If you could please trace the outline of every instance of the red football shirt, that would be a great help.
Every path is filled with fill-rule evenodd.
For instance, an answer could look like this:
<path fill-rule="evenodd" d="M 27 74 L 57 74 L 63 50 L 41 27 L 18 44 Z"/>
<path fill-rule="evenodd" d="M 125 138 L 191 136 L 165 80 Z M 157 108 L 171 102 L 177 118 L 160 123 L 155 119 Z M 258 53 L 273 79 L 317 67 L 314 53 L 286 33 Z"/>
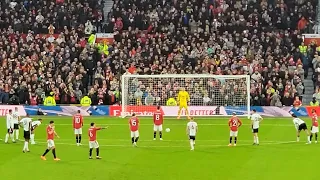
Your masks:
<path fill-rule="evenodd" d="M 131 132 L 132 131 L 137 131 L 139 128 L 139 119 L 136 117 L 131 117 L 129 120 L 129 124 Z"/>
<path fill-rule="evenodd" d="M 46 130 L 47 134 L 47 140 L 54 140 L 54 128 L 53 128 L 49 125 Z"/>
<path fill-rule="evenodd" d="M 73 116 L 73 128 L 78 129 L 80 129 L 83 125 L 83 119 L 82 115 L 78 114 L 77 114 Z"/>
<path fill-rule="evenodd" d="M 312 126 L 317 127 L 318 127 L 318 120 L 317 115 L 318 114 L 314 113 L 312 115 Z"/>
<path fill-rule="evenodd" d="M 293 102 L 294 107 L 298 107 L 302 105 L 302 102 L 299 100 L 294 100 L 294 104 Z"/>
<path fill-rule="evenodd" d="M 90 127 L 88 131 L 89 140 L 92 141 L 96 141 L 96 135 L 97 131 L 102 129 L 103 128 L 91 127 Z"/>
<path fill-rule="evenodd" d="M 234 116 L 230 118 L 229 123 L 228 122 L 231 131 L 238 131 L 238 126 L 239 128 L 242 124 L 242 122 L 238 117 Z"/>
<path fill-rule="evenodd" d="M 163 113 L 159 111 L 156 111 L 153 116 L 153 120 L 155 125 L 162 125 L 163 123 Z"/>

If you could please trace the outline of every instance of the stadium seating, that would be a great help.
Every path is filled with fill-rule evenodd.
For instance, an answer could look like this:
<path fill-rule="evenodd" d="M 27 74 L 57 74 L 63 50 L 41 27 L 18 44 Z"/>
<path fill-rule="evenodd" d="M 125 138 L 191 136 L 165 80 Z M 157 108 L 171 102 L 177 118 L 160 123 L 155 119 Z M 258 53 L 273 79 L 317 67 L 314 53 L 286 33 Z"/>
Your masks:
<path fill-rule="evenodd" d="M 183 73 L 242 74 L 250 73 L 252 81 L 251 87 L 252 105 L 292 105 L 294 96 L 302 96 L 304 88 L 303 81 L 308 76 L 307 72 L 310 66 L 310 60 L 315 54 L 315 46 L 302 46 L 302 33 L 311 33 L 314 24 L 316 1 L 303 1 L 299 4 L 293 1 L 276 1 L 272 4 L 268 4 L 269 1 L 223 1 L 145 1 L 130 1 L 120 0 L 115 2 L 114 8 L 109 18 L 110 23 L 115 22 L 115 30 L 120 33 L 116 37 L 117 43 L 113 57 L 120 60 L 129 68 L 134 63 L 138 74 Z M 289 93 L 289 97 L 282 98 Z"/>
<path fill-rule="evenodd" d="M 93 100 L 93 104 L 113 104 L 119 100 L 119 76 L 125 72 L 143 74 L 178 73 L 244 74 L 251 74 L 251 105 L 291 105 L 294 97 L 303 95 L 303 80 L 308 77 L 308 70 L 316 50 L 316 46 L 302 44 L 302 33 L 312 32 L 316 11 L 316 1 L 291 1 L 287 0 L 269 1 L 263 0 L 241 1 L 187 0 L 183 1 L 151 0 L 140 1 L 126 0 L 115 0 L 113 8 L 106 19 L 106 31 L 115 31 L 115 41 L 108 57 L 102 56 L 93 48 L 86 45 L 85 35 L 102 29 L 102 8 L 96 0 L 81 4 L 81 0 L 71 3 L 67 3 L 62 0 L 52 1 L 26 1 L 19 3 L 9 3 L 1 2 L 0 24 L 1 28 L 1 59 L 2 65 L 0 75 L 4 77 L 1 85 L 0 102 L 5 103 L 12 103 L 16 101 L 22 104 L 31 104 L 30 100 L 33 94 L 37 95 L 37 103 L 41 103 L 42 98 L 51 91 L 55 92 L 56 100 L 60 103 L 70 103 L 71 97 L 76 97 L 76 104 L 83 94 L 89 93 Z M 56 39 L 51 36 L 43 38 L 40 34 L 49 34 L 53 27 L 55 32 L 61 33 Z"/>

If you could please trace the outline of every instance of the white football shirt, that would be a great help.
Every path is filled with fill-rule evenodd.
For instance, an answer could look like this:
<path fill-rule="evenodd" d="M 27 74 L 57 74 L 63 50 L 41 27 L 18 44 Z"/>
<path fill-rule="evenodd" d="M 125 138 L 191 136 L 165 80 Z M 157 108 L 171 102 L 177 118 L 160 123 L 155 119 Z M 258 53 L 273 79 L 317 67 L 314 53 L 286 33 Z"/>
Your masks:
<path fill-rule="evenodd" d="M 197 123 L 193 121 L 190 122 L 189 121 L 187 125 L 189 136 L 196 136 L 197 130 Z"/>
<path fill-rule="evenodd" d="M 41 122 L 37 120 L 38 121 L 32 121 L 31 126 L 32 124 L 32 128 L 34 128 L 41 125 Z"/>
<path fill-rule="evenodd" d="M 297 130 L 298 128 L 301 124 L 306 123 L 304 121 L 299 118 L 295 118 L 294 117 L 293 122 L 295 126 Z"/>
<path fill-rule="evenodd" d="M 19 113 L 16 111 L 12 113 L 13 118 L 13 122 L 14 124 L 18 124 L 19 122 Z"/>
<path fill-rule="evenodd" d="M 6 116 L 6 123 L 7 129 L 13 128 L 14 126 L 13 119 L 12 115 L 8 114 Z"/>
<path fill-rule="evenodd" d="M 251 119 L 253 123 L 253 127 L 251 128 L 255 129 L 258 129 L 260 124 L 260 121 L 262 118 L 259 114 L 255 113 L 251 115 Z"/>
<path fill-rule="evenodd" d="M 32 122 L 32 119 L 30 118 L 24 118 L 22 119 L 21 119 L 20 123 L 24 124 L 23 125 L 24 131 L 30 131 L 30 127 Z"/>

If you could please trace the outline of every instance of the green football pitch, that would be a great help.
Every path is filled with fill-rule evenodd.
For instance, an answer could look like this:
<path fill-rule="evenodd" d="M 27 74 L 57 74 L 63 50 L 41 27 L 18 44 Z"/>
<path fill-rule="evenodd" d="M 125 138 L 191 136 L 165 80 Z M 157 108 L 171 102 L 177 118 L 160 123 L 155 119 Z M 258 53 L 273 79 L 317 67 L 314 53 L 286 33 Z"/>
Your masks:
<path fill-rule="evenodd" d="M 223 117 L 201 118 L 196 118 L 199 128 L 197 136 L 195 151 L 190 151 L 189 143 L 185 132 L 187 120 L 181 119 L 165 118 L 164 128 L 171 128 L 171 133 L 164 132 L 163 141 L 153 141 L 153 126 L 151 118 L 141 118 L 140 137 L 137 148 L 132 147 L 127 119 L 104 117 L 85 117 L 85 124 L 81 147 L 76 146 L 71 117 L 53 117 L 43 116 L 44 123 L 36 130 L 36 145 L 29 145 L 31 153 L 22 153 L 23 142 L 5 144 L 0 141 L 0 180 L 17 180 L 21 179 L 28 180 L 61 180 L 65 179 L 72 180 L 215 180 L 233 180 L 240 179 L 246 180 L 315 179 L 319 177 L 318 170 L 320 144 L 306 145 L 306 135 L 302 133 L 300 142 L 296 142 L 295 129 L 291 118 L 265 118 L 259 130 L 260 146 L 252 146 L 253 139 L 249 120 L 242 118 L 244 125 L 239 129 L 238 146 L 234 147 L 228 147 L 229 136 L 228 119 Z M 46 148 L 45 128 L 50 119 L 55 121 L 56 130 L 61 139 L 55 139 L 57 155 L 62 161 L 54 162 L 51 151 L 47 156 L 47 161 L 42 161 L 40 157 Z M 98 132 L 98 141 L 100 145 L 100 154 L 103 159 L 99 160 L 88 160 L 88 143 L 87 130 L 90 122 L 94 122 L 99 126 L 110 128 Z M 6 132 L 5 119 L 1 117 L 2 121 L 0 125 L 4 137 Z M 311 120 L 306 118 L 307 125 L 311 126 Z M 20 133 L 21 139 L 23 134 L 21 129 Z"/>

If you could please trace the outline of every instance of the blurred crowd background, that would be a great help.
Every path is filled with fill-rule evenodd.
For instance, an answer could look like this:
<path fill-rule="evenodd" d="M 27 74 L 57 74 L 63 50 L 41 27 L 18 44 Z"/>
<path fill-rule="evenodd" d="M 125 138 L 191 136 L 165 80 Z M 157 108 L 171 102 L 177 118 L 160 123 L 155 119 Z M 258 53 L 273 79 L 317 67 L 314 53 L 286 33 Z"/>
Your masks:
<path fill-rule="evenodd" d="M 0 104 L 22 104 L 37 105 L 70 104 L 89 103 L 93 105 L 102 104 L 108 105 L 121 103 L 121 74 L 200 74 L 233 75 L 249 74 L 251 78 L 250 87 L 251 105 L 274 106 L 291 106 L 296 97 L 309 104 L 309 100 L 314 96 L 314 100 L 320 100 L 320 55 L 320 48 L 314 43 L 304 45 L 302 33 L 319 33 L 317 14 L 317 0 L 170 0 L 113 0 L 111 8 L 106 8 L 105 4 L 110 4 L 109 0 L 2 0 L 0 4 L 0 76 Z M 175 98 L 178 87 L 187 87 L 192 97 L 191 103 L 195 105 L 229 105 L 246 105 L 241 99 L 246 98 L 246 86 L 243 81 L 235 80 L 228 81 L 192 79 L 168 80 L 139 80 L 128 81 L 129 88 L 125 92 L 131 98 L 125 103 L 138 105 L 147 104 L 166 104 L 170 98 Z M 96 33 L 114 33 L 114 42 L 101 44 L 91 42 L 90 36 Z"/>

